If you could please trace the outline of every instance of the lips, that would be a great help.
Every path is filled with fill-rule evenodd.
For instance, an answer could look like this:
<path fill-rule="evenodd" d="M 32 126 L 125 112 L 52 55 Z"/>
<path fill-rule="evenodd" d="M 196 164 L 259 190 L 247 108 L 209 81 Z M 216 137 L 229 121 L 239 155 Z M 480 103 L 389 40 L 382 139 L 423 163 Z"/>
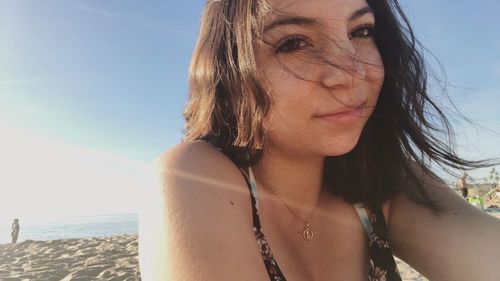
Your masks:
<path fill-rule="evenodd" d="M 354 112 L 361 110 L 366 106 L 366 101 L 365 103 L 361 103 L 356 105 L 351 106 L 347 106 L 335 109 L 335 110 L 328 112 L 317 114 L 316 117 L 320 117 L 333 116 L 339 116 L 352 114 Z"/>
<path fill-rule="evenodd" d="M 320 119 L 325 121 L 337 123 L 350 123 L 358 120 L 363 117 L 365 109 L 365 103 L 360 105 L 351 107 L 345 107 L 339 108 L 333 111 L 319 114 L 315 116 Z"/>

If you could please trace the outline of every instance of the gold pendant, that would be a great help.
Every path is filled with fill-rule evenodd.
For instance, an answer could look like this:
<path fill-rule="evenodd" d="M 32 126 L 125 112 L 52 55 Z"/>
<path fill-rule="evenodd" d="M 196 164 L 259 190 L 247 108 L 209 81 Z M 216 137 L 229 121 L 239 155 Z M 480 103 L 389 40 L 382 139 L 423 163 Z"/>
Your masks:
<path fill-rule="evenodd" d="M 305 228 L 302 234 L 303 238 L 307 241 L 311 241 L 314 237 L 314 233 L 310 227 L 309 223 L 307 223 Z"/>

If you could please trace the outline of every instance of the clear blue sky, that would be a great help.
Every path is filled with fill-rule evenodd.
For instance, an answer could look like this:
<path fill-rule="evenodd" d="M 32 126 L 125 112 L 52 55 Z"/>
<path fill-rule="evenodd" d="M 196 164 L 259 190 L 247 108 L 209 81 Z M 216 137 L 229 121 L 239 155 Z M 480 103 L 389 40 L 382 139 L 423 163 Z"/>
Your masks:
<path fill-rule="evenodd" d="M 74 159 L 65 163 L 83 169 L 79 159 L 87 154 L 97 155 L 93 161 L 107 162 L 100 157 L 118 159 L 135 167 L 151 162 L 156 155 L 178 142 L 182 136 L 183 119 L 181 115 L 187 96 L 187 70 L 198 27 L 199 18 L 204 0 L 141 1 L 123 0 L 0 0 L 0 127 L 3 131 L 0 145 L 5 153 L 10 152 L 13 158 L 4 159 L 3 167 L 10 173 L 30 177 L 33 173 L 30 169 L 53 166 L 52 171 L 64 166 L 64 162 L 54 165 L 49 152 L 45 156 L 29 151 L 29 146 L 48 151 L 45 147 L 72 147 L 67 150 L 61 149 L 58 154 L 75 155 Z M 499 0 L 483 0 L 479 2 L 460 0 L 451 2 L 426 0 L 412 1 L 401 1 L 406 8 L 419 38 L 444 66 L 449 83 L 458 87 L 448 87 L 448 93 L 465 115 L 490 129 L 474 131 L 459 124 L 461 150 L 466 156 L 477 157 L 500 156 L 500 42 Z M 33 188 L 50 189 L 52 181 L 49 176 L 42 186 L 34 187 L 35 179 L 15 188 L 19 194 L 29 194 Z M 54 189 L 52 196 L 65 196 L 59 191 L 86 188 L 79 185 L 75 187 L 67 182 L 59 182 L 60 187 Z M 6 198 L 16 180 L 0 185 L 0 198 Z M 109 165 L 95 173 L 109 169 L 125 173 L 110 160 Z M 120 192 L 120 188 L 107 186 L 98 186 L 100 190 L 108 189 Z M 19 141 L 23 139 L 35 139 L 35 143 Z M 96 192 L 97 187 L 87 187 L 90 192 Z M 74 174 L 75 180 L 86 175 Z M 39 166 L 30 165 L 24 166 L 30 162 L 36 162 Z M 11 165 L 11 161 L 18 161 L 18 165 Z M 88 184 L 98 185 L 97 181 Z"/>

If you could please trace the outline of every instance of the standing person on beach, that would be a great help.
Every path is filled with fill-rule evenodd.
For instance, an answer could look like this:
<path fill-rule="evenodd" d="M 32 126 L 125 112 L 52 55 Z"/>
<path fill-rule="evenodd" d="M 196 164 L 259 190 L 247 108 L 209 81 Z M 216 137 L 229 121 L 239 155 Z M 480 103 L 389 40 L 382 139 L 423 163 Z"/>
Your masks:
<path fill-rule="evenodd" d="M 11 230 L 11 239 L 12 243 L 17 243 L 19 233 L 20 229 L 19 221 L 16 217 L 16 219 L 14 219 Z"/>
<path fill-rule="evenodd" d="M 185 111 L 186 131 L 184 142 L 165 152 L 156 162 L 159 186 L 156 197 L 149 198 L 141 218 L 139 239 L 141 271 L 144 280 L 401 280 L 393 256 L 393 252 L 431 280 L 499 280 L 500 221 L 478 210 L 460 198 L 429 169 L 432 163 L 464 170 L 485 166 L 489 163 L 468 161 L 456 156 L 441 135 L 434 135 L 440 127 L 434 123 L 449 125 L 445 115 L 427 93 L 425 66 L 409 24 L 396 0 L 207 0 L 190 68 L 190 97 Z"/>
<path fill-rule="evenodd" d="M 468 198 L 468 189 L 467 180 L 468 174 L 465 172 L 463 172 L 463 174 L 460 178 L 458 184 L 459 187 L 461 191 L 462 197 L 467 200 Z"/>

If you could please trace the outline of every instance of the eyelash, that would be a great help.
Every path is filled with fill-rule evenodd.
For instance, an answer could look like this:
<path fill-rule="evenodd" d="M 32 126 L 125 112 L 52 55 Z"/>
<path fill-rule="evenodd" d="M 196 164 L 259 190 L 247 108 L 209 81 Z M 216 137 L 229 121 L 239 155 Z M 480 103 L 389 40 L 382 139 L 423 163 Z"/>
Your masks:
<path fill-rule="evenodd" d="M 290 53 L 304 48 L 311 45 L 308 40 L 304 36 L 295 34 L 284 39 L 277 43 L 275 48 L 277 53 Z M 360 26 L 359 26 L 352 31 L 349 35 L 350 40 L 355 38 L 366 39 L 374 37 L 374 24 L 365 24 Z"/>
<path fill-rule="evenodd" d="M 293 35 L 291 36 L 286 38 L 280 41 L 276 46 L 276 53 L 287 53 L 291 52 L 296 51 L 310 45 L 306 38 L 304 36 L 298 35 Z"/>
<path fill-rule="evenodd" d="M 352 39 L 356 37 L 361 38 L 371 38 L 374 36 L 374 32 L 375 28 L 373 24 L 365 24 L 358 27 L 349 34 L 349 39 Z M 364 33 L 359 34 L 357 34 L 361 32 L 367 32 L 367 34 L 362 34 Z"/>

